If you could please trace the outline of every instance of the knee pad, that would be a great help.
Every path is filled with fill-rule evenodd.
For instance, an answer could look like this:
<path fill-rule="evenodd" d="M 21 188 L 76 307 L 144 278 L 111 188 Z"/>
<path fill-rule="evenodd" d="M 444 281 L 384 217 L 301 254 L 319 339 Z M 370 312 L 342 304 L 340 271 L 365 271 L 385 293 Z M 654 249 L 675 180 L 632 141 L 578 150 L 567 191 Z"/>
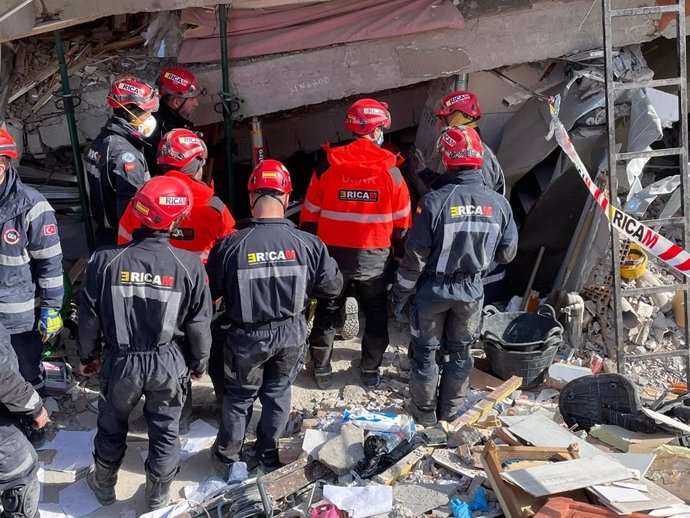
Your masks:
<path fill-rule="evenodd" d="M 38 504 L 40 493 L 40 487 L 38 479 L 35 475 L 24 484 L 18 485 L 3 492 L 0 498 L 4 511 L 4 516 L 11 518 L 37 518 L 39 514 L 38 509 Z"/>

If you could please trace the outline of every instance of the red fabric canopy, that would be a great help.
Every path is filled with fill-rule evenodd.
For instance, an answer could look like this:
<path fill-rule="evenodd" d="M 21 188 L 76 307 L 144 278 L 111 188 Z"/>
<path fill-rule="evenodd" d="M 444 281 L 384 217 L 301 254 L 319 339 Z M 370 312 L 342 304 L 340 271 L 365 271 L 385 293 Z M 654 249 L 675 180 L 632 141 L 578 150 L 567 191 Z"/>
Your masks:
<path fill-rule="evenodd" d="M 334 0 L 321 3 L 275 8 L 245 10 L 241 9 L 228 10 L 228 45 L 230 57 L 234 59 L 317 48 L 337 44 L 392 37 L 449 28 L 464 29 L 464 18 L 449 0 Z M 182 11 L 182 23 L 192 25 L 184 34 L 184 39 L 178 57 L 180 63 L 220 61 L 219 38 L 219 28 L 216 10 L 200 8 L 190 8 Z"/>

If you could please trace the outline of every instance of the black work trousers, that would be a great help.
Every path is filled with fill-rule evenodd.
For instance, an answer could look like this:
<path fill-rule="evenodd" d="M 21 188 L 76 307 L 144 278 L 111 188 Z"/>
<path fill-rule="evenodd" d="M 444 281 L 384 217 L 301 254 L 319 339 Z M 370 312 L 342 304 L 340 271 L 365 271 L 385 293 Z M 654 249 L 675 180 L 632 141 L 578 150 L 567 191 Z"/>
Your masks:
<path fill-rule="evenodd" d="M 94 441 L 96 457 L 112 466 L 118 466 L 125 455 L 129 415 L 144 395 L 145 401 L 143 413 L 148 427 L 149 451 L 147 462 L 147 471 L 157 478 L 166 478 L 178 469 L 180 449 L 179 438 L 179 422 L 189 380 L 189 373 L 182 351 L 178 345 L 170 344 L 149 352 L 127 352 L 106 348 L 104 361 L 101 370 L 101 397 L 99 401 L 98 430 Z"/>
<path fill-rule="evenodd" d="M 412 339 L 410 346 L 411 371 L 410 376 L 410 392 L 413 405 L 423 412 L 435 413 L 440 420 L 453 420 L 466 397 L 473 363 L 469 347 L 478 339 L 481 328 L 483 298 L 468 301 L 458 300 L 441 287 L 434 286 L 429 283 L 420 287 L 411 304 L 410 321 Z M 456 286 L 457 291 L 461 291 L 462 286 Z"/>
<path fill-rule="evenodd" d="M 42 362 L 43 343 L 41 333 L 36 329 L 10 335 L 11 344 L 17 356 L 19 367 L 19 371 L 25 381 L 31 384 L 42 398 L 45 394 L 45 373 Z"/>
<path fill-rule="evenodd" d="M 341 294 L 333 299 L 318 299 L 314 320 L 313 328 L 309 338 L 309 345 L 316 372 L 330 372 L 334 340 L 341 313 L 346 300 L 349 287 L 354 285 L 358 302 L 362 309 L 365 317 L 365 327 L 362 343 L 362 351 L 361 368 L 363 372 L 377 372 L 389 342 L 388 327 L 388 319 L 387 284 L 389 276 L 385 273 L 380 276 L 365 280 L 356 280 L 345 278 Z"/>
<path fill-rule="evenodd" d="M 35 518 L 39 516 L 38 508 L 40 489 L 37 473 L 38 466 L 36 451 L 20 429 L 19 419 L 13 416 L 3 415 L 0 418 L 0 502 L 4 511 L 0 514 L 1 518 Z"/>
<path fill-rule="evenodd" d="M 230 326 L 224 352 L 225 364 L 225 385 L 221 426 L 212 451 L 218 460 L 227 464 L 239 461 L 247 428 L 252 416 L 253 405 L 257 398 L 261 401 L 262 411 L 256 434 L 256 453 L 261 460 L 274 462 L 278 461 L 278 440 L 282 435 L 289 419 L 291 399 L 291 387 L 304 362 L 307 338 L 307 330 L 305 318 L 301 314 L 297 320 L 279 324 L 275 328 L 249 330 L 234 326 Z"/>

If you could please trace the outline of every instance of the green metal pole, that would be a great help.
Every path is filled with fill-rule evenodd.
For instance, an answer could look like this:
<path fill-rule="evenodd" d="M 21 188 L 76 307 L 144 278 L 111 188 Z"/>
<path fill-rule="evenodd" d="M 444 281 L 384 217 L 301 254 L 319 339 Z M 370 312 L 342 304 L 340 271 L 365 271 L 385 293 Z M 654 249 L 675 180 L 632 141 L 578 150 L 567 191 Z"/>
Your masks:
<path fill-rule="evenodd" d="M 233 167 L 232 144 L 232 116 L 230 111 L 231 101 L 227 40 L 227 9 L 225 4 L 220 4 L 218 11 L 220 30 L 220 40 L 222 84 L 221 100 L 223 104 L 226 167 L 227 175 L 227 180 L 226 201 L 231 210 L 234 206 L 234 182 Z"/>
<path fill-rule="evenodd" d="M 63 106 L 68 125 L 69 132 L 80 197 L 81 206 L 89 253 L 92 253 L 95 249 L 94 236 L 91 221 L 82 160 L 80 150 L 74 109 L 74 105 L 70 87 L 68 73 L 64 55 L 64 49 L 60 30 L 54 31 L 56 52 L 60 70 L 63 96 Z"/>

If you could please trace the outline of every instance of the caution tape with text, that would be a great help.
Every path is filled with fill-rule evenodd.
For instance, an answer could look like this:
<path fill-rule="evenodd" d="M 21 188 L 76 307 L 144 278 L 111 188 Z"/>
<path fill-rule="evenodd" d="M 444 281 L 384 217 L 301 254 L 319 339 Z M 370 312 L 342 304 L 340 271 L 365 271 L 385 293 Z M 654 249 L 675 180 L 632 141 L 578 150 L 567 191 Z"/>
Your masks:
<path fill-rule="evenodd" d="M 556 97 L 549 100 L 549 104 L 551 116 L 550 131 L 546 138 L 550 140 L 554 135 L 560 146 L 570 158 L 591 194 L 609 219 L 611 225 L 626 237 L 636 242 L 652 255 L 660 259 L 684 275 L 690 277 L 690 253 L 637 220 L 611 204 L 609 200 L 593 182 L 584 164 L 580 158 L 565 128 L 558 117 L 560 98 Z"/>

